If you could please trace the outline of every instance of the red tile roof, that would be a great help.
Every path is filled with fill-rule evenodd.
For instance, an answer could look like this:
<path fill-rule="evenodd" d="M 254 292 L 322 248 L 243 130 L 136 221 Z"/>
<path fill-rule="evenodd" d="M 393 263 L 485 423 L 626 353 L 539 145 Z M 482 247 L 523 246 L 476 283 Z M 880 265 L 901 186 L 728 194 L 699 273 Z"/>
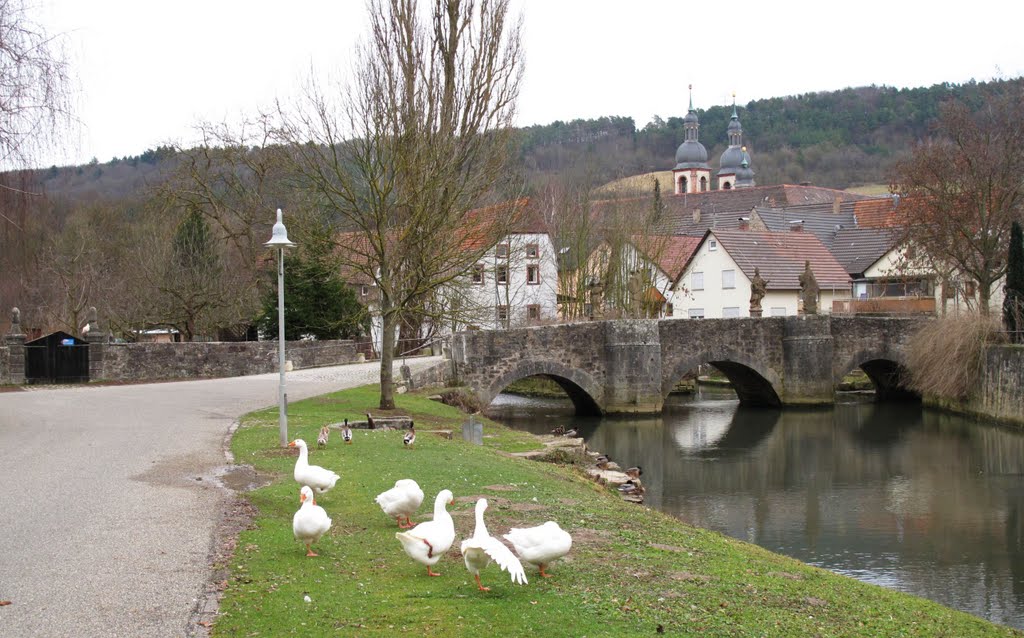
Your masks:
<path fill-rule="evenodd" d="M 853 210 L 858 228 L 875 228 L 892 227 L 898 225 L 898 220 L 896 216 L 896 212 L 898 205 L 898 200 L 891 198 L 881 198 L 883 199 L 867 200 L 854 202 Z"/>
<path fill-rule="evenodd" d="M 818 239 L 813 234 L 805 232 L 767 232 L 724 230 L 710 230 L 702 240 L 702 244 L 712 233 L 718 240 L 719 244 L 734 260 L 749 280 L 753 276 L 755 267 L 759 268 L 761 276 L 768 281 L 768 290 L 794 290 L 800 288 L 799 277 L 805 267 L 805 261 L 809 261 L 811 269 L 820 288 L 825 289 L 849 289 L 852 281 L 844 268 Z"/>
<path fill-rule="evenodd" d="M 701 242 L 701 237 L 664 235 L 652 236 L 638 236 L 632 238 L 633 245 L 646 257 L 657 265 L 673 282 L 681 275 L 694 251 Z"/>

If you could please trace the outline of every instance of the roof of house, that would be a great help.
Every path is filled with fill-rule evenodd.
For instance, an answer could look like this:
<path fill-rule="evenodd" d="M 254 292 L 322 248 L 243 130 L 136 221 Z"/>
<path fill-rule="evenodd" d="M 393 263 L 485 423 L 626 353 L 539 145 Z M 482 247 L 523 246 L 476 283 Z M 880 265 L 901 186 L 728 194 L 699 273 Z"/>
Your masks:
<path fill-rule="evenodd" d="M 826 247 L 830 247 L 837 232 L 844 228 L 849 228 L 855 226 L 855 219 L 851 206 L 845 209 L 841 205 L 838 213 L 833 212 L 832 206 L 823 207 L 755 208 L 754 215 L 763 222 L 768 232 L 783 232 L 792 231 L 797 221 L 801 223 L 803 230 L 816 236 Z"/>
<path fill-rule="evenodd" d="M 755 267 L 759 269 L 760 275 L 765 279 L 769 290 L 794 290 L 800 288 L 799 277 L 804 271 L 806 261 L 810 261 L 810 266 L 819 287 L 849 289 L 851 280 L 844 268 L 817 237 L 807 232 L 768 232 L 729 230 L 709 230 L 701 240 L 702 245 L 712 234 L 716 237 L 720 245 L 734 260 L 748 279 L 753 278 Z"/>
<path fill-rule="evenodd" d="M 844 228 L 837 232 L 832 242 L 830 251 L 851 276 L 860 276 L 894 247 L 897 237 L 895 230 L 891 228 Z"/>
<path fill-rule="evenodd" d="M 701 237 L 687 236 L 663 235 L 656 236 L 646 235 L 637 235 L 632 238 L 632 243 L 645 257 L 653 262 L 674 282 L 682 273 L 691 256 L 701 241 Z"/>

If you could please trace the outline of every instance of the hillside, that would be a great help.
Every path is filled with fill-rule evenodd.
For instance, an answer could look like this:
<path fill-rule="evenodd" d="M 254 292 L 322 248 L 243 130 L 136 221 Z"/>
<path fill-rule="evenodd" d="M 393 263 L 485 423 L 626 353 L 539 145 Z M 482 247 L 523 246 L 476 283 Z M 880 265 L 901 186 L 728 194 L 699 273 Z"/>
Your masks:
<path fill-rule="evenodd" d="M 804 182 L 837 188 L 888 183 L 888 167 L 916 141 L 926 138 L 941 102 L 954 96 L 972 105 L 980 105 L 985 96 L 1011 85 L 1024 86 L 1024 78 L 986 83 L 945 84 L 909 89 L 872 86 L 758 100 L 737 107 L 745 143 L 750 151 L 758 185 Z M 567 177 L 596 185 L 651 172 L 671 170 L 676 149 L 683 139 L 683 112 L 655 119 L 638 130 L 632 118 L 613 116 L 521 128 L 519 154 L 514 168 L 530 190 L 555 179 Z M 173 149 L 162 147 L 137 156 L 74 167 L 52 167 L 35 175 L 52 198 L 73 200 L 116 199 L 138 195 L 141 188 L 155 180 L 174 161 Z M 706 146 L 713 170 L 726 146 L 726 131 L 732 110 L 731 104 L 696 110 L 700 119 L 700 141 Z"/>

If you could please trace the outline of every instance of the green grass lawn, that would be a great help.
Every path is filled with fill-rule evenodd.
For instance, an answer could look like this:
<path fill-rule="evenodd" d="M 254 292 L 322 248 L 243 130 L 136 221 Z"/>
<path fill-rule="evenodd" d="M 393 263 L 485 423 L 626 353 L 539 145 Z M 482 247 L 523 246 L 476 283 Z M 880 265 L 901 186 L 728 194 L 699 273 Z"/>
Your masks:
<path fill-rule="evenodd" d="M 320 557 L 306 558 L 304 547 L 292 538 L 291 517 L 299 505 L 299 487 L 290 476 L 297 453 L 277 447 L 277 408 L 246 416 L 231 445 L 237 461 L 280 476 L 277 482 L 246 495 L 259 511 L 253 527 L 240 535 L 213 636 L 527 636 L 655 636 L 661 631 L 669 635 L 754 636 L 986 636 L 1022 634 L 920 599 L 833 574 L 693 526 L 647 508 L 624 502 L 615 493 L 588 480 L 572 467 L 510 457 L 507 453 L 538 447 L 535 438 L 485 421 L 485 445 L 476 447 L 460 439 L 463 413 L 415 394 L 398 395 L 398 413 L 415 416 L 418 436 L 414 450 L 403 448 L 401 431 L 355 431 L 354 443 L 346 446 L 335 432 L 327 449 L 316 450 L 316 434 L 321 424 L 361 418 L 378 402 L 377 387 L 369 386 L 290 404 L 290 434 L 311 443 L 310 462 L 335 470 L 342 476 L 336 488 L 316 499 L 333 519 L 333 528 L 313 547 Z M 479 593 L 457 550 L 460 541 L 473 533 L 473 505 L 481 495 L 491 501 L 485 517 L 491 534 L 499 537 L 511 527 L 531 526 L 555 519 L 575 537 L 571 554 L 550 567 L 553 578 L 542 579 L 527 565 L 528 585 L 516 586 L 494 564 L 480 575 L 492 591 Z M 372 500 L 400 478 L 415 478 L 427 495 L 415 522 L 428 520 L 435 494 L 446 487 L 454 493 L 453 515 L 458 536 L 452 550 L 433 568 L 443 575 L 429 578 L 424 567 L 407 558 L 395 536 L 396 526 Z M 455 430 L 452 440 L 428 432 L 431 428 Z"/>

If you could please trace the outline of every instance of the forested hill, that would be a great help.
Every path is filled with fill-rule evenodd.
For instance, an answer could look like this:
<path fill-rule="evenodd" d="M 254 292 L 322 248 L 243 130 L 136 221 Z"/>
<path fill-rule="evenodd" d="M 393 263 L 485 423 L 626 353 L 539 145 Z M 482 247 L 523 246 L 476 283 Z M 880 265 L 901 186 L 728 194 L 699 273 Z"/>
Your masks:
<path fill-rule="evenodd" d="M 746 144 L 751 154 L 758 184 L 806 183 L 837 188 L 887 182 L 889 166 L 916 141 L 926 137 L 942 102 L 953 96 L 977 107 L 988 94 L 1024 84 L 1024 78 L 984 83 L 941 84 L 926 88 L 901 89 L 873 86 L 753 101 L 737 107 Z M 683 112 L 655 118 L 638 130 L 632 118 L 613 116 L 521 128 L 518 167 L 528 184 L 535 188 L 553 177 L 567 175 L 584 178 L 595 186 L 622 177 L 673 168 L 675 150 L 684 139 Z M 76 201 L 133 197 L 173 162 L 174 150 L 166 146 L 139 155 L 76 167 L 52 168 L 39 174 L 52 198 Z M 698 109 L 701 142 L 707 147 L 711 169 L 717 169 L 719 156 L 726 147 L 726 131 L 732 110 L 731 104 Z"/>
<path fill-rule="evenodd" d="M 873 86 L 753 101 L 737 108 L 758 185 L 809 182 L 817 185 L 841 188 L 872 183 L 887 183 L 889 165 L 916 141 L 926 138 L 942 102 L 952 97 L 978 108 L 986 95 L 1024 84 L 1024 77 L 1011 80 L 957 85 L 941 84 L 926 88 L 901 89 Z M 683 112 L 663 118 L 657 117 L 638 130 L 632 118 L 608 117 L 523 128 L 521 158 L 523 169 L 533 180 L 570 171 L 592 176 L 596 184 L 631 175 L 673 168 L 675 149 L 683 142 Z M 700 121 L 700 140 L 708 150 L 711 169 L 717 169 L 719 157 L 727 145 L 726 132 L 733 106 L 723 105 L 697 111 Z"/>

